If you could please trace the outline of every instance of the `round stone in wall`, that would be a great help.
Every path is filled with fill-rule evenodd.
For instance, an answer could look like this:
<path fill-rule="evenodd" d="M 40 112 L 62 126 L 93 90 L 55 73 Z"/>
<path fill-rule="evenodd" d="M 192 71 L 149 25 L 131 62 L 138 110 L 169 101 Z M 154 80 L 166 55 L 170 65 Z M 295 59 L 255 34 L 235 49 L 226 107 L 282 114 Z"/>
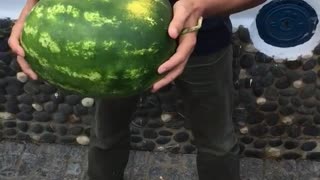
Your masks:
<path fill-rule="evenodd" d="M 240 61 L 240 66 L 245 69 L 248 68 L 252 67 L 255 61 L 255 59 L 254 55 L 250 54 L 245 54 L 241 56 Z"/>
<path fill-rule="evenodd" d="M 193 154 L 196 150 L 196 147 L 192 145 L 185 145 L 183 148 L 185 152 L 185 153 L 189 154 Z"/>
<path fill-rule="evenodd" d="M 162 113 L 161 116 L 161 120 L 166 123 L 167 122 L 171 121 L 172 119 L 173 114 L 171 113 Z"/>
<path fill-rule="evenodd" d="M 303 129 L 303 133 L 306 135 L 311 136 L 319 136 L 320 134 L 320 128 L 316 126 L 312 125 L 311 125 L 309 126 L 308 126 Z"/>
<path fill-rule="evenodd" d="M 279 148 L 269 147 L 266 149 L 266 156 L 270 158 L 279 158 L 281 155 L 281 150 Z"/>
<path fill-rule="evenodd" d="M 274 101 L 278 99 L 279 95 L 279 94 L 277 89 L 272 87 L 267 87 L 269 88 L 266 88 L 264 95 L 267 100 L 269 100 Z"/>
<path fill-rule="evenodd" d="M 283 96 L 294 96 L 298 94 L 298 90 L 294 88 L 286 88 L 288 89 L 283 89 L 279 91 L 279 94 Z"/>
<path fill-rule="evenodd" d="M 11 101 L 9 101 L 4 104 L 5 109 L 7 112 L 15 114 L 19 112 L 19 110 L 17 102 Z"/>
<path fill-rule="evenodd" d="M 279 89 L 285 89 L 289 87 L 290 87 L 291 84 L 290 83 L 289 79 L 285 76 L 281 77 L 275 82 L 275 87 Z"/>
<path fill-rule="evenodd" d="M 272 147 L 277 147 L 282 145 L 283 143 L 281 139 L 270 139 L 269 141 L 269 145 Z"/>
<path fill-rule="evenodd" d="M 303 64 L 302 69 L 306 71 L 313 69 L 317 64 L 317 63 L 315 59 L 311 59 L 307 61 Z"/>
<path fill-rule="evenodd" d="M 241 24 L 238 28 L 238 36 L 241 41 L 245 43 L 250 43 L 252 42 L 250 36 L 249 30 L 242 25 Z"/>
<path fill-rule="evenodd" d="M 301 150 L 306 151 L 311 151 L 315 148 L 317 147 L 317 143 L 313 141 L 309 141 L 311 142 L 306 142 L 301 145 Z"/>
<path fill-rule="evenodd" d="M 35 111 L 33 114 L 34 120 L 40 122 L 48 122 L 50 120 L 50 116 L 47 112 L 41 111 L 42 112 Z"/>
<path fill-rule="evenodd" d="M 282 97 L 279 97 L 278 101 L 279 105 L 284 106 L 288 105 L 290 103 L 290 99 L 286 97 L 280 96 Z"/>
<path fill-rule="evenodd" d="M 287 73 L 287 69 L 284 64 L 273 64 L 270 68 L 270 70 L 272 73 L 274 77 L 279 78 L 286 75 Z"/>
<path fill-rule="evenodd" d="M 79 126 L 74 126 L 70 128 L 69 129 L 69 134 L 77 136 L 82 134 L 83 130 L 84 130 L 83 127 Z"/>
<path fill-rule="evenodd" d="M 79 116 L 88 114 L 88 108 L 85 107 L 81 104 L 75 104 L 77 105 L 73 106 L 73 111 L 75 115 Z"/>
<path fill-rule="evenodd" d="M 16 126 L 16 121 L 4 121 L 2 124 L 4 128 L 15 128 Z"/>
<path fill-rule="evenodd" d="M 295 82 L 293 81 L 301 80 L 303 75 L 302 75 L 301 71 L 297 70 L 287 70 L 286 75 L 286 76 L 290 82 Z"/>
<path fill-rule="evenodd" d="M 259 109 L 262 111 L 267 112 L 272 112 L 277 110 L 278 106 L 278 104 L 274 102 L 268 102 L 266 103 L 261 105 Z"/>
<path fill-rule="evenodd" d="M 92 107 L 94 103 L 94 99 L 93 98 L 85 97 L 87 98 L 83 98 L 81 101 L 82 105 L 85 107 Z"/>
<path fill-rule="evenodd" d="M 23 111 L 21 112 L 32 113 L 34 111 L 33 107 L 27 104 L 20 104 L 18 105 L 20 112 Z"/>
<path fill-rule="evenodd" d="M 295 61 L 285 61 L 285 64 L 288 69 L 294 70 L 300 68 L 302 65 L 303 64 L 301 60 L 297 60 Z"/>
<path fill-rule="evenodd" d="M 70 105 L 75 105 L 79 103 L 80 103 L 81 99 L 81 97 L 77 95 L 67 95 L 65 98 L 66 103 Z"/>
<path fill-rule="evenodd" d="M 17 75 L 16 74 L 18 80 L 23 83 L 27 82 L 28 78 L 28 76 L 23 72 L 18 72 Z"/>
<path fill-rule="evenodd" d="M 168 130 L 162 130 L 158 132 L 159 135 L 164 136 L 171 136 L 174 134 Z"/>
<path fill-rule="evenodd" d="M 43 105 L 45 111 L 49 113 L 51 113 L 55 112 L 57 108 L 57 104 L 51 101 L 47 102 Z"/>
<path fill-rule="evenodd" d="M 30 130 L 34 133 L 38 134 L 42 133 L 44 129 L 43 128 L 40 124 L 31 124 Z"/>
<path fill-rule="evenodd" d="M 50 96 L 50 98 L 53 102 L 57 104 L 65 102 L 64 101 L 64 97 L 63 93 L 59 92 L 57 92 L 53 94 Z"/>
<path fill-rule="evenodd" d="M 45 133 L 41 135 L 39 141 L 47 143 L 55 143 L 57 139 L 57 136 L 53 134 L 49 133 Z"/>
<path fill-rule="evenodd" d="M 19 122 L 17 125 L 17 128 L 21 131 L 23 132 L 27 132 L 29 128 L 29 127 L 28 123 L 23 122 Z"/>
<path fill-rule="evenodd" d="M 293 87 L 297 88 L 298 89 L 302 88 L 304 84 L 302 80 L 297 80 L 293 82 Z"/>
<path fill-rule="evenodd" d="M 83 136 L 78 136 L 76 139 L 77 143 L 81 144 L 82 145 L 88 145 L 90 142 L 90 140 L 88 136 L 81 135 Z"/>
<path fill-rule="evenodd" d="M 240 133 L 243 134 L 247 134 L 249 132 L 249 128 L 246 126 L 240 128 Z"/>
<path fill-rule="evenodd" d="M 155 139 L 159 136 L 158 135 L 155 131 L 154 129 L 145 129 L 143 132 L 143 137 L 149 139 Z"/>
<path fill-rule="evenodd" d="M 240 140 L 242 143 L 247 144 L 247 145 L 252 143 L 254 140 L 254 138 L 249 136 L 244 136 L 240 138 Z"/>
<path fill-rule="evenodd" d="M 41 94 L 34 95 L 33 98 L 35 103 L 44 103 L 50 100 L 50 95 L 45 94 L 43 93 L 39 93 Z"/>
<path fill-rule="evenodd" d="M 7 112 L 0 112 L 0 119 L 7 120 L 11 120 L 15 118 L 15 115 L 11 113 Z"/>
<path fill-rule="evenodd" d="M 31 114 L 28 112 L 20 112 L 16 114 L 17 119 L 24 121 L 29 121 L 33 119 L 32 114 Z"/>
<path fill-rule="evenodd" d="M 36 111 L 42 111 L 43 109 L 42 105 L 41 105 L 37 103 L 33 103 L 32 106 Z"/>
<path fill-rule="evenodd" d="M 59 137 L 58 141 L 59 143 L 68 144 L 72 144 L 76 142 L 76 138 L 75 138 L 71 136 L 62 136 L 64 137 Z"/>
<path fill-rule="evenodd" d="M 140 145 L 140 149 L 150 151 L 155 150 L 153 149 L 157 146 L 156 145 L 153 141 L 147 140 L 143 141 L 144 142 Z"/>
<path fill-rule="evenodd" d="M 306 159 L 311 160 L 319 161 L 320 159 L 320 152 L 311 152 L 306 155 Z"/>
<path fill-rule="evenodd" d="M 299 142 L 294 140 L 289 140 L 291 141 L 287 141 L 284 143 L 284 147 L 289 150 L 292 149 L 297 148 L 299 146 Z"/>
<path fill-rule="evenodd" d="M 302 79 L 304 83 L 308 84 L 313 83 L 316 81 L 317 77 L 317 73 L 313 71 L 308 71 L 304 72 Z"/>
<path fill-rule="evenodd" d="M 30 105 L 34 102 L 33 101 L 32 95 L 28 94 L 24 94 L 26 93 L 22 94 L 18 96 L 17 97 L 18 101 L 21 103 L 28 104 Z"/>
<path fill-rule="evenodd" d="M 52 120 L 57 123 L 65 123 L 67 120 L 67 115 L 61 112 L 54 112 L 56 113 L 52 114 Z"/>
<path fill-rule="evenodd" d="M 267 143 L 267 141 L 262 139 L 257 139 L 253 144 L 254 147 L 258 149 L 261 149 L 266 147 Z"/>
<path fill-rule="evenodd" d="M 23 88 L 26 93 L 34 95 L 40 93 L 40 88 L 39 90 L 40 82 L 38 81 L 28 81 L 24 86 Z"/>
<path fill-rule="evenodd" d="M 256 102 L 258 105 L 262 105 L 266 103 L 267 102 L 266 98 L 262 97 L 258 97 L 260 98 L 257 98 Z"/>
<path fill-rule="evenodd" d="M 270 134 L 273 136 L 280 136 L 284 134 L 285 132 L 285 125 L 277 125 L 270 128 Z"/>
<path fill-rule="evenodd" d="M 64 103 L 60 104 L 58 106 L 58 111 L 63 113 L 67 115 L 69 115 L 73 113 L 73 107 L 71 105 Z"/>
<path fill-rule="evenodd" d="M 168 143 L 172 140 L 171 139 L 170 137 L 159 137 L 156 141 L 157 144 L 163 145 Z"/>
<path fill-rule="evenodd" d="M 189 140 L 189 134 L 185 132 L 178 132 L 173 138 L 175 141 L 181 143 L 181 142 L 185 142 Z"/>
<path fill-rule="evenodd" d="M 15 136 L 17 134 L 17 130 L 14 128 L 8 128 L 3 130 L 3 135 L 6 136 Z"/>
<path fill-rule="evenodd" d="M 316 89 L 315 85 L 307 85 L 301 90 L 300 95 L 300 96 L 302 99 L 306 99 L 311 97 L 316 93 Z"/>
<path fill-rule="evenodd" d="M 134 143 L 138 143 L 143 141 L 143 138 L 139 136 L 131 136 L 130 139 L 131 142 Z"/>
<path fill-rule="evenodd" d="M 276 125 L 279 121 L 280 118 L 278 113 L 267 113 L 269 114 L 265 114 L 265 117 L 264 115 L 267 124 L 270 126 L 272 126 Z"/>
<path fill-rule="evenodd" d="M 39 87 L 40 91 L 45 94 L 49 94 L 47 95 L 52 94 L 54 93 L 58 90 L 53 86 L 49 84 L 45 83 L 43 85 L 42 83 Z"/>

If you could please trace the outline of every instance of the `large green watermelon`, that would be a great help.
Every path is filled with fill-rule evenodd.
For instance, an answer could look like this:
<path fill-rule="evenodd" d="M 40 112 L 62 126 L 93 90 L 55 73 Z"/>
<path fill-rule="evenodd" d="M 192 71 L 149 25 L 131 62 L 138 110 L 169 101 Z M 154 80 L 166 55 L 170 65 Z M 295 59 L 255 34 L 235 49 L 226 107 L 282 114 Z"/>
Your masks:
<path fill-rule="evenodd" d="M 89 96 L 104 97 L 118 97 L 136 94 L 150 87 L 160 77 L 157 73 L 158 66 L 166 60 L 175 52 L 176 44 L 168 35 L 167 30 L 172 17 L 172 9 L 168 0 L 46 0 L 40 0 L 26 19 L 21 39 L 21 43 L 26 53 L 26 59 L 36 73 L 43 79 L 63 89 Z"/>

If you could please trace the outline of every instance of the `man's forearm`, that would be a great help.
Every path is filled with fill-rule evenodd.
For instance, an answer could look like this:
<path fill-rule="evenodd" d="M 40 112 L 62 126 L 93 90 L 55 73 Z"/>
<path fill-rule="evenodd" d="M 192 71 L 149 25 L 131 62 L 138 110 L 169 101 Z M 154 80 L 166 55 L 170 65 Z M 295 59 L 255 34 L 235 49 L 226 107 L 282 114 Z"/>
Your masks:
<path fill-rule="evenodd" d="M 204 16 L 221 16 L 228 15 L 242 11 L 256 6 L 261 4 L 267 0 L 191 0 L 194 1 L 196 5 L 196 9 Z"/>
<path fill-rule="evenodd" d="M 27 1 L 21 12 L 19 17 L 16 22 L 17 23 L 24 23 L 25 20 L 27 16 L 31 10 L 35 5 L 38 1 L 39 0 L 27 0 Z"/>

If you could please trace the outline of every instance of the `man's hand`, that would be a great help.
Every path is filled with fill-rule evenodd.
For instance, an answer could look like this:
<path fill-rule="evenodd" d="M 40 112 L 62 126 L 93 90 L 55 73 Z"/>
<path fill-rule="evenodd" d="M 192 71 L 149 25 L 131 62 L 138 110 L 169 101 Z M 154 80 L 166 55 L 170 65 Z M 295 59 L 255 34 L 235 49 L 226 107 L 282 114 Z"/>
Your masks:
<path fill-rule="evenodd" d="M 27 75 L 32 79 L 37 79 L 37 75 L 36 74 L 30 67 L 24 58 L 25 54 L 25 53 L 19 42 L 21 34 L 23 27 L 23 23 L 19 22 L 17 22 L 13 27 L 9 38 L 8 43 L 13 52 L 17 54 L 17 61 L 23 72 Z"/>
<path fill-rule="evenodd" d="M 168 60 L 159 67 L 158 71 L 160 74 L 166 72 L 165 77 L 154 84 L 151 91 L 154 92 L 173 81 L 174 79 L 182 73 L 189 57 L 191 54 L 196 43 L 196 33 L 188 33 L 180 36 L 182 29 L 187 28 L 193 27 L 197 24 L 197 20 L 202 16 L 223 16 L 228 15 L 251 8 L 256 6 L 266 1 L 267 0 L 227 0 L 229 1 L 221 0 L 178 0 L 175 4 L 173 8 L 174 16 L 169 26 L 168 32 L 171 38 L 175 39 L 179 38 L 179 44 L 176 53 Z"/>
<path fill-rule="evenodd" d="M 159 66 L 158 71 L 159 74 L 166 73 L 166 75 L 160 80 L 154 84 L 151 91 L 155 92 L 168 84 L 178 77 L 183 71 L 188 59 L 192 52 L 196 43 L 196 32 L 192 32 L 181 35 L 180 34 L 184 28 L 189 28 L 197 25 L 198 21 L 201 16 L 201 14 L 196 5 L 193 1 L 189 0 L 178 0 L 173 7 L 173 18 L 169 26 L 168 31 L 170 37 L 174 39 L 179 39 L 179 44 L 175 54 L 169 58 L 166 62 Z"/>

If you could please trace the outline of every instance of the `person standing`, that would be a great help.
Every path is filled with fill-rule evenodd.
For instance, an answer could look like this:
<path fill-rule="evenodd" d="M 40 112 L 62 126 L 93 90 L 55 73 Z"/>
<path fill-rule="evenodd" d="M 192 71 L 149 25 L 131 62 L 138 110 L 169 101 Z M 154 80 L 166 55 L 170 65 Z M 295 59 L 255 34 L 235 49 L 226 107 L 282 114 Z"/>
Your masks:
<path fill-rule="evenodd" d="M 233 98 L 232 61 L 231 32 L 232 26 L 229 18 L 230 14 L 254 7 L 264 2 L 265 0 L 182 0 L 176 1 L 171 0 L 173 7 L 173 18 L 168 29 L 169 36 L 179 42 L 176 53 L 158 68 L 158 73 L 166 75 L 152 86 L 151 91 L 156 92 L 173 81 L 181 93 L 186 111 L 186 116 L 191 123 L 191 129 L 195 139 L 195 144 L 198 150 L 197 159 L 197 169 L 200 180 L 240 180 L 238 153 L 239 149 L 232 122 Z M 130 137 L 129 124 L 137 103 L 139 95 L 129 97 L 110 99 L 100 99 L 96 101 L 96 114 L 91 126 L 91 133 L 88 160 L 88 179 L 93 180 L 122 180 L 125 168 L 128 161 L 130 146 Z M 37 79 L 37 75 L 32 70 L 24 58 L 25 54 L 19 43 L 20 37 L 26 17 L 38 0 L 28 0 L 14 26 L 8 42 L 11 48 L 17 55 L 17 60 L 23 71 L 32 79 Z M 193 31 L 182 34 L 183 29 L 196 26 L 203 16 L 202 28 L 198 31 Z"/>

